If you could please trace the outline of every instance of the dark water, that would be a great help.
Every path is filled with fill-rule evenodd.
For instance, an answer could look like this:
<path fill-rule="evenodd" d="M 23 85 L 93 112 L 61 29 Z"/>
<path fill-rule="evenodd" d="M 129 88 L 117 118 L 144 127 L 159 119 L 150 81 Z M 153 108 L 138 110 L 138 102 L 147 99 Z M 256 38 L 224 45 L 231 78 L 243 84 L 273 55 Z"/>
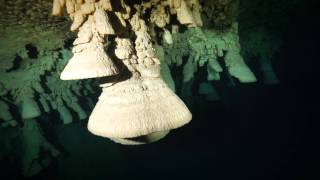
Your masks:
<path fill-rule="evenodd" d="M 218 90 L 221 94 L 223 102 L 205 102 L 202 97 L 193 97 L 194 102 L 191 108 L 194 117 L 192 122 L 183 128 L 174 131 L 166 138 L 156 143 L 143 146 L 123 146 L 102 138 L 97 137 L 88 133 L 84 124 L 79 123 L 66 126 L 58 130 L 58 138 L 67 153 L 39 175 L 29 179 L 129 179 L 246 179 L 261 180 L 265 179 L 272 180 L 283 179 L 300 180 L 319 179 L 319 123 L 319 67 L 319 25 L 319 19 L 316 15 L 316 8 L 315 4 L 310 3 L 308 9 L 292 14 L 291 21 L 283 38 L 284 44 L 281 51 L 276 57 L 275 65 L 281 84 L 273 86 L 267 86 L 260 84 L 243 85 L 239 84 L 235 87 L 220 86 Z M 0 179 L 11 179 L 20 178 L 18 169 L 8 165 L 1 169 Z M 8 164 L 9 160 L 4 162 Z"/>

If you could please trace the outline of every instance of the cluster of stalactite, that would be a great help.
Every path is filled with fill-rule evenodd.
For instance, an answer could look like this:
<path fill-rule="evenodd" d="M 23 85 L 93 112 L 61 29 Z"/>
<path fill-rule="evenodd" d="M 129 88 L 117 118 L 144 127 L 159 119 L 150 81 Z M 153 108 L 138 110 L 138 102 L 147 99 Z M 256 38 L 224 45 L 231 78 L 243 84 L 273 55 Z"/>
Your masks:
<path fill-rule="evenodd" d="M 92 82 L 60 82 L 59 75 L 51 72 L 61 71 L 66 62 L 70 56 L 71 51 L 66 50 L 60 51 L 44 50 L 37 58 L 32 59 L 28 56 L 19 56 L 19 67 L 10 71 L 0 72 L 1 95 L 0 100 L 0 131 L 3 132 L 0 142 L 3 148 L 0 154 L 4 156 L 10 155 L 19 157 L 24 175 L 29 176 L 34 175 L 50 164 L 51 158 L 59 155 L 59 150 L 50 143 L 45 137 L 40 124 L 42 123 L 46 124 L 45 119 L 57 113 L 60 120 L 60 124 L 68 124 L 74 121 L 85 120 L 88 115 L 84 107 L 79 106 L 79 99 L 84 100 L 84 96 L 88 98 L 84 101 L 89 102 L 93 99 L 89 96 L 96 93 L 92 88 Z M 12 145 L 12 141 L 19 141 L 19 147 Z M 40 153 L 47 151 L 46 156 L 40 158 Z M 7 136 L 7 133 L 12 134 L 15 136 Z"/>
<path fill-rule="evenodd" d="M 198 87 L 198 93 L 205 96 L 207 100 L 219 100 L 219 95 L 211 82 L 221 80 L 221 74 L 224 73 L 242 83 L 251 83 L 257 80 L 245 61 L 252 57 L 259 57 L 260 68 L 264 76 L 263 81 L 267 84 L 275 84 L 279 82 L 272 68 L 272 55 L 280 48 L 281 42 L 264 28 L 257 28 L 243 31 L 239 38 L 239 23 L 237 19 L 239 12 L 239 0 L 233 0 L 118 0 L 47 0 L 0 0 L 0 73 L 0 144 L 3 148 L 0 152 L 0 159 L 11 153 L 19 154 L 23 174 L 27 176 L 35 175 L 48 165 L 61 152 L 46 139 L 40 125 L 45 117 L 59 117 L 60 124 L 68 124 L 76 121 L 89 119 L 88 128 L 93 134 L 105 137 L 122 144 L 142 144 L 154 142 L 163 138 L 171 131 L 188 123 L 191 119 L 191 113 L 175 93 L 175 84 L 183 84 L 176 93 L 183 96 L 192 96 L 193 81 L 200 71 L 205 71 L 206 77 Z M 180 67 L 182 72 L 180 80 L 172 76 L 172 67 Z M 91 96 L 102 90 L 102 92 L 96 105 Z M 13 145 L 12 141 L 17 139 L 21 143 L 19 148 Z M 70 40 L 74 40 L 71 51 L 67 46 Z M 39 157 L 43 150 L 52 155 Z M 87 102 L 85 106 L 81 105 L 81 101 Z M 89 118 L 89 111 L 95 106 Z"/>
<path fill-rule="evenodd" d="M 7 0 L 0 3 L 0 34 L 0 135 L 0 159 L 7 157 L 11 157 L 20 162 L 23 175 L 30 176 L 37 174 L 50 164 L 51 161 L 60 154 L 60 151 L 47 140 L 40 124 L 45 124 L 44 119 L 55 116 L 57 114 L 59 118 L 57 122 L 61 124 L 67 124 L 80 119 L 84 120 L 88 117 L 84 107 L 79 106 L 79 97 L 88 97 L 88 102 L 93 101 L 89 96 L 95 93 L 92 88 L 92 81 L 80 82 L 60 82 L 59 75 L 55 72 L 61 72 L 65 64 L 72 54 L 71 50 L 65 49 L 65 42 L 73 36 L 67 31 L 69 24 L 65 17 L 55 17 L 51 16 L 52 1 L 27 0 Z"/>
<path fill-rule="evenodd" d="M 65 6 L 68 13 L 73 20 L 71 31 L 78 30 L 78 37 L 74 40 L 73 55 L 61 74 L 61 79 L 66 80 L 97 78 L 101 78 L 102 93 L 89 119 L 88 126 L 89 131 L 97 135 L 109 138 L 123 144 L 142 144 L 156 141 L 167 135 L 170 130 L 177 128 L 191 121 L 191 114 L 182 101 L 172 92 L 161 78 L 160 69 L 160 61 L 153 46 L 149 25 L 154 24 L 163 28 L 170 23 L 170 14 L 177 14 L 179 22 L 190 27 L 202 26 L 198 1 L 152 1 L 131 4 L 124 1 L 117 1 L 101 0 L 99 1 L 54 1 L 53 8 L 53 15 L 61 15 Z M 149 20 L 145 19 L 146 12 L 151 10 Z M 109 48 L 105 47 L 109 39 Z M 175 106 L 174 110 L 169 106 Z"/>

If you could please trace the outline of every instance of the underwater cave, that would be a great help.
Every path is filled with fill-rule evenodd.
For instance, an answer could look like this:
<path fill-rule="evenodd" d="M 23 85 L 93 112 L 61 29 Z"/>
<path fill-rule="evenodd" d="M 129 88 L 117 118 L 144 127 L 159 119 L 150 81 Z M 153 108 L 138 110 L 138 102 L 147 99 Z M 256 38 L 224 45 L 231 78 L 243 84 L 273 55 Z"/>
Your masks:
<path fill-rule="evenodd" d="M 319 22 L 316 1 L 298 0 L 258 0 L 254 1 L 246 0 L 0 0 L 0 179 L 35 179 L 54 180 L 87 179 L 94 180 L 117 179 L 232 179 L 273 180 L 284 179 L 311 180 L 320 178 L 318 171 L 320 162 L 319 151 L 319 87 L 316 82 L 319 72 Z"/>

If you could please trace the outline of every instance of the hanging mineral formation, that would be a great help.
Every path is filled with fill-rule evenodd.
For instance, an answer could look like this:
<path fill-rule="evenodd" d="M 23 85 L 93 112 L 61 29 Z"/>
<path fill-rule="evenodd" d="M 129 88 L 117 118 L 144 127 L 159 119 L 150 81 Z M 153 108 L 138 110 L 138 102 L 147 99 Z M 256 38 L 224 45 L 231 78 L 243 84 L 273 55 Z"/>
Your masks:
<path fill-rule="evenodd" d="M 107 137 L 117 142 L 132 144 L 141 144 L 143 140 L 150 142 L 158 140 L 167 135 L 169 131 L 187 124 L 191 119 L 191 114 L 182 101 L 172 92 L 161 78 L 160 64 L 165 63 L 161 67 L 165 68 L 174 63 L 179 66 L 183 64 L 183 83 L 191 82 L 198 67 L 207 66 L 208 80 L 219 80 L 223 67 L 218 63 L 218 58 L 224 59 L 228 75 L 236 78 L 243 83 L 256 82 L 256 77 L 246 65 L 240 53 L 240 47 L 237 22 L 232 22 L 228 31 L 224 32 L 207 31 L 201 28 L 204 24 L 201 18 L 201 5 L 199 0 L 164 0 L 132 1 L 128 2 L 124 0 L 117 1 L 107 0 L 83 0 L 79 1 L 71 0 L 54 0 L 53 15 L 61 15 L 65 6 L 72 20 L 71 31 L 78 31 L 78 36 L 73 44 L 73 56 L 61 74 L 61 80 L 72 80 L 94 78 L 101 78 L 102 93 L 89 119 L 88 126 L 89 131 L 99 136 Z M 157 51 L 162 49 L 161 57 L 158 57 L 153 46 L 157 47 Z M 183 37 L 188 36 L 188 40 L 179 39 L 182 33 Z M 185 26 L 186 30 L 181 32 L 179 26 Z M 162 38 L 162 48 L 157 41 Z M 186 63 L 183 63 L 183 57 L 188 57 Z M 171 20 L 177 19 L 180 25 Z M 214 92 L 211 87 L 210 93 Z M 205 90 L 204 94 L 209 95 Z M 64 119 L 69 122 L 68 118 Z"/>
<path fill-rule="evenodd" d="M 61 15 L 65 5 L 72 20 L 71 31 L 78 31 L 78 38 L 74 41 L 73 56 L 61 74 L 61 79 L 68 80 L 95 78 L 102 78 L 102 84 L 103 91 L 89 119 L 88 126 L 89 131 L 96 135 L 106 137 L 123 144 L 142 144 L 156 141 L 167 135 L 169 131 L 187 124 L 191 119 L 191 113 L 181 100 L 168 87 L 161 78 L 160 71 L 160 60 L 156 57 L 148 27 L 143 18 L 144 11 L 153 7 L 150 21 L 163 29 L 170 21 L 170 15 L 165 7 L 169 7 L 172 12 L 178 15 L 178 20 L 183 24 L 193 27 L 202 24 L 200 17 L 199 1 L 182 1 L 176 5 L 173 1 L 150 1 L 134 6 L 135 11 L 131 11 L 131 7 L 122 0 L 117 2 L 118 6 L 113 7 L 109 0 L 94 1 L 90 0 L 80 1 L 55 1 L 53 7 L 53 15 Z M 116 47 L 113 53 L 108 55 L 106 48 L 107 38 L 116 40 L 108 44 L 116 43 Z M 166 35 L 167 42 L 172 43 L 168 29 Z M 116 26 L 121 26 L 126 31 L 116 32 Z M 111 78 L 103 78 L 108 76 Z"/>

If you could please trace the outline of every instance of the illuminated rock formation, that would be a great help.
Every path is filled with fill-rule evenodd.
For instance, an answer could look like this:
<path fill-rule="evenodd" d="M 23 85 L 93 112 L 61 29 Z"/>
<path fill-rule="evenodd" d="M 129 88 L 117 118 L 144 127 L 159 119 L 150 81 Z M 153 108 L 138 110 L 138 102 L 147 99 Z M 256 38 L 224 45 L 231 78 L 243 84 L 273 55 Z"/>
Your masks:
<path fill-rule="evenodd" d="M 153 12 L 150 20 L 162 28 L 169 23 L 169 14 L 162 16 L 165 11 L 163 6 L 169 6 L 168 2 L 161 3 L 159 1 L 143 3 L 139 6 L 135 6 L 136 14 L 130 14 L 130 8 L 121 0 L 121 8 L 129 10 L 125 13 L 121 13 L 114 17 L 124 17 L 129 14 L 127 23 L 124 18 L 120 21 L 126 22 L 124 24 L 130 23 L 132 29 L 127 29 L 128 39 L 116 38 L 117 46 L 114 52 L 115 56 L 121 60 L 124 68 L 128 69 L 129 75 L 124 72 L 120 72 L 119 77 L 116 81 L 103 84 L 103 91 L 89 119 L 88 128 L 92 133 L 100 136 L 119 139 L 132 138 L 169 130 L 177 128 L 187 123 L 191 120 L 191 114 L 184 104 L 165 84 L 160 77 L 160 62 L 155 53 L 146 23 L 142 18 L 143 12 L 155 4 L 160 3 L 158 7 Z M 74 55 L 62 73 L 60 78 L 65 80 L 72 79 L 79 79 L 108 76 L 116 75 L 116 68 L 112 63 L 118 60 L 112 60 L 104 53 L 103 44 L 105 41 L 104 36 L 117 35 L 122 35 L 115 32 L 111 21 L 108 14 L 103 9 L 101 2 L 85 1 L 87 2 L 77 2 L 72 6 L 81 7 L 77 10 L 68 12 L 73 19 L 71 30 L 79 29 L 78 37 L 74 43 Z M 193 17 L 200 10 L 195 7 L 189 12 L 186 2 L 181 2 L 182 9 L 175 7 L 182 23 L 194 26 L 200 21 L 195 18 L 190 22 L 185 20 L 183 16 L 188 16 Z M 53 14 L 58 15 L 64 5 L 55 1 L 53 8 Z M 88 43 L 92 43 L 92 49 L 87 51 L 85 48 L 82 53 L 77 51 L 78 47 L 87 46 L 78 42 Z M 99 51 L 102 55 L 98 55 L 88 52 Z M 130 41 L 133 37 L 135 35 L 134 46 Z M 126 79 L 122 80 L 122 76 L 130 76 Z M 155 140 L 162 138 L 162 134 L 159 138 L 152 138 Z M 195 2 L 188 5 L 192 7 Z M 105 69 L 106 73 L 100 73 Z M 174 105 L 175 109 L 169 108 Z"/>
<path fill-rule="evenodd" d="M 109 138 L 117 143 L 136 145 L 158 141 L 190 121 L 192 115 L 175 93 L 185 100 L 192 100 L 193 95 L 200 95 L 208 100 L 219 101 L 219 88 L 215 89 L 213 81 L 222 80 L 225 75 L 233 82 L 250 83 L 257 80 L 247 65 L 257 58 L 259 67 L 253 71 L 262 73 L 262 78 L 258 80 L 266 84 L 278 84 L 279 80 L 273 66 L 273 55 L 280 49 L 281 43 L 274 31 L 258 27 L 262 16 L 255 18 L 254 15 L 261 5 L 251 1 L 244 2 L 246 7 L 243 12 L 253 10 L 244 20 L 239 21 L 239 0 L 145 0 L 139 1 L 130 0 L 0 0 L 0 131 L 8 137 L 0 137 L 4 153 L 18 147 L 13 147 L 11 141 L 17 137 L 23 137 L 18 141 L 25 143 L 25 152 L 20 155 L 25 175 L 33 175 L 45 168 L 31 163 L 40 153 L 41 143 L 50 143 L 51 139 L 41 132 L 43 127 L 55 128 L 89 121 L 89 129 L 92 133 Z M 201 72 L 203 77 L 198 84 L 194 83 Z M 28 145 L 34 136 L 35 145 Z M 95 101 L 101 89 L 102 91 L 99 100 Z"/>

